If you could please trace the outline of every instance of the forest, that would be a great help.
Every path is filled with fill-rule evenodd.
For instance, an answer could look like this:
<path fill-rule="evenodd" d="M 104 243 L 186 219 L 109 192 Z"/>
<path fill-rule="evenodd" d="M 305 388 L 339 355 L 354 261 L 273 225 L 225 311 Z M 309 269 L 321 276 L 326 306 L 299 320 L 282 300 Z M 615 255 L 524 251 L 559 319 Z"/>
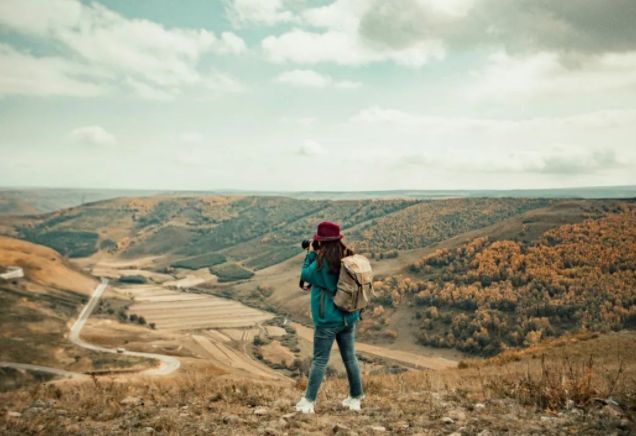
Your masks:
<path fill-rule="evenodd" d="M 75 257 L 89 256 L 100 250 L 112 255 L 130 258 L 149 256 L 169 256 L 170 266 L 181 265 L 185 268 L 214 266 L 224 256 L 228 262 L 238 262 L 251 269 L 258 270 L 283 261 L 298 254 L 300 242 L 314 234 L 317 224 L 323 221 L 333 221 L 339 224 L 347 239 L 356 249 L 376 259 L 396 257 L 399 250 L 424 247 L 467 231 L 483 227 L 549 204 L 549 200 L 533 199 L 459 199 L 423 201 L 409 199 L 328 201 L 324 200 L 299 200 L 283 197 L 227 197 L 179 196 L 162 197 L 124 198 L 97 202 L 49 214 L 20 219 L 15 226 L 16 233 L 28 240 L 50 246 L 65 254 Z"/>
<path fill-rule="evenodd" d="M 375 283 L 379 296 L 373 309 L 377 317 L 382 318 L 386 308 L 409 304 L 414 308 L 414 316 L 420 324 L 419 341 L 425 345 L 456 348 L 469 353 L 493 355 L 509 348 L 533 346 L 548 337 L 560 336 L 567 331 L 607 332 L 636 327 L 636 204 L 626 202 L 605 213 L 601 218 L 588 220 L 579 224 L 565 225 L 548 231 L 532 244 L 508 240 L 494 241 L 484 238 L 477 238 L 455 249 L 438 250 L 411 265 L 408 276 L 390 276 Z"/>
<path fill-rule="evenodd" d="M 429 201 L 417 204 L 373 221 L 373 225 L 351 233 L 351 239 L 356 241 L 355 248 L 360 252 L 371 253 L 375 257 L 388 252 L 390 257 L 395 251 L 423 247 L 452 237 L 461 233 L 485 227 L 534 209 L 549 206 L 550 200 L 543 199 L 502 198 L 498 199 L 486 198 L 476 198 L 472 199 L 456 199 Z"/>

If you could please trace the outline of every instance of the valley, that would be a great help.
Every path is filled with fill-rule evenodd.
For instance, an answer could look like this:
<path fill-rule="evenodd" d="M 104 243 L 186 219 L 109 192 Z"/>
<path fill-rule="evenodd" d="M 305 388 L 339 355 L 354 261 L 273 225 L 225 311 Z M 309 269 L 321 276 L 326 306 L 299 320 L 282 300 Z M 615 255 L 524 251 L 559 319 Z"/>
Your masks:
<path fill-rule="evenodd" d="M 633 202 L 617 200 L 503 200 L 459 199 L 424 202 L 411 200 L 296 204 L 300 200 L 242 198 L 159 198 L 118 199 L 43 216 L 0 218 L 1 265 L 22 267 L 25 278 L 0 282 L 0 295 L 11 316 L 2 321 L 1 379 L 6 391 L 47 379 L 60 388 L 91 375 L 137 385 L 151 378 L 166 386 L 196 378 L 212 385 L 225 380 L 259 392 L 283 388 L 281 396 L 290 402 L 305 379 L 311 361 L 313 336 L 307 294 L 298 289 L 298 274 L 305 254 L 296 246 L 330 210 L 338 210 L 343 223 L 345 238 L 371 258 L 377 295 L 358 324 L 356 349 L 366 383 L 391 395 L 394 381 L 415 379 L 420 387 L 433 383 L 447 396 L 446 404 L 464 404 L 452 393 L 465 389 L 474 400 L 500 395 L 496 381 L 504 364 L 510 381 L 522 376 L 522 361 L 534 365 L 541 352 L 558 362 L 557 349 L 569 352 L 583 365 L 586 344 L 604 349 L 636 343 L 632 332 L 634 300 L 627 288 L 635 269 L 632 257 Z M 602 290 L 601 282 L 612 283 L 621 295 L 609 294 L 615 306 L 594 309 L 595 318 L 578 328 L 561 315 L 556 321 L 547 305 L 532 309 L 528 290 L 568 282 L 567 303 L 559 302 L 558 288 L 548 289 L 557 311 L 577 303 L 574 294 L 587 295 L 574 278 L 596 270 L 574 246 L 599 254 L 597 278 L 585 279 L 595 293 Z M 603 360 L 604 371 L 620 371 L 620 401 L 630 401 L 628 378 L 635 368 L 620 352 L 616 360 Z M 339 389 L 346 376 L 336 345 L 329 360 L 327 386 Z M 22 240 L 16 236 L 48 244 L 62 252 Z M 547 259 L 551 262 L 551 273 L 541 272 Z M 479 391 L 486 378 L 490 391 Z M 508 301 L 529 308 L 507 307 Z M 507 286 L 519 292 L 513 300 Z M 270 222 L 260 229 L 264 215 Z M 200 389 L 192 384 L 192 396 Z"/>

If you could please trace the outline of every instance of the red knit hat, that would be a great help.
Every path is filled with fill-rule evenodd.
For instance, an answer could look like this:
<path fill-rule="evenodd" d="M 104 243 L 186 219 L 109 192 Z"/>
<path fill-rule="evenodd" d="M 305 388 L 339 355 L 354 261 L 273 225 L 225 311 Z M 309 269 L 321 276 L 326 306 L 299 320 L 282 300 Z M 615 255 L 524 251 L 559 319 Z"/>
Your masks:
<path fill-rule="evenodd" d="M 340 228 L 337 224 L 330 222 L 323 222 L 317 225 L 317 233 L 313 237 L 314 240 L 327 242 L 339 240 L 343 238 L 343 236 L 340 232 Z"/>

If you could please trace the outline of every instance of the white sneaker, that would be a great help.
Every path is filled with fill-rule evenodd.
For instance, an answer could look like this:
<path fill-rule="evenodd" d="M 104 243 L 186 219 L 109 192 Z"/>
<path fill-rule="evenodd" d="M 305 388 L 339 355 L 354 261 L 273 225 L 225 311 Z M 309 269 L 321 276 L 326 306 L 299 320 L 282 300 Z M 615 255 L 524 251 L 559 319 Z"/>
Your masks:
<path fill-rule="evenodd" d="M 349 396 L 348 398 L 342 401 L 342 405 L 352 411 L 360 411 L 361 409 L 361 401 L 364 397 L 364 396 L 356 398 L 353 398 Z"/>
<path fill-rule="evenodd" d="M 298 411 L 304 413 L 314 413 L 315 401 L 313 402 L 308 400 L 304 397 L 296 404 L 295 408 L 297 412 Z"/>

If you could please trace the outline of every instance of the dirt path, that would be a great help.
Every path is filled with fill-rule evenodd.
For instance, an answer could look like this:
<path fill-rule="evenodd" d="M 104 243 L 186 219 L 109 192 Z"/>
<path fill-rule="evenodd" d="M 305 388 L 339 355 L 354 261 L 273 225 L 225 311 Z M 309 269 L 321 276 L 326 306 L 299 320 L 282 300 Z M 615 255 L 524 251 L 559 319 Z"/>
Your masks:
<path fill-rule="evenodd" d="M 397 350 L 392 350 L 377 346 L 356 342 L 355 346 L 357 351 L 366 353 L 386 359 L 397 361 L 419 369 L 427 369 L 440 370 L 449 368 L 453 368 L 457 366 L 457 362 L 455 361 L 439 357 L 426 356 Z M 314 330 L 296 323 L 292 323 L 299 337 L 313 343 L 313 336 Z M 337 344 L 334 343 L 334 348 L 337 348 Z"/>
<path fill-rule="evenodd" d="M 102 280 L 93 293 L 89 301 L 80 314 L 72 328 L 69 337 L 70 341 L 79 346 L 90 350 L 114 354 L 121 354 L 158 360 L 162 363 L 160 367 L 140 372 L 141 374 L 150 375 L 164 375 L 169 374 L 177 370 L 180 365 L 180 361 L 173 357 L 164 355 L 140 352 L 126 351 L 122 353 L 118 353 L 117 349 L 107 348 L 91 344 L 84 341 L 80 338 L 80 333 L 88 318 L 97 304 L 101 296 L 108 284 L 108 280 L 102 277 Z"/>

